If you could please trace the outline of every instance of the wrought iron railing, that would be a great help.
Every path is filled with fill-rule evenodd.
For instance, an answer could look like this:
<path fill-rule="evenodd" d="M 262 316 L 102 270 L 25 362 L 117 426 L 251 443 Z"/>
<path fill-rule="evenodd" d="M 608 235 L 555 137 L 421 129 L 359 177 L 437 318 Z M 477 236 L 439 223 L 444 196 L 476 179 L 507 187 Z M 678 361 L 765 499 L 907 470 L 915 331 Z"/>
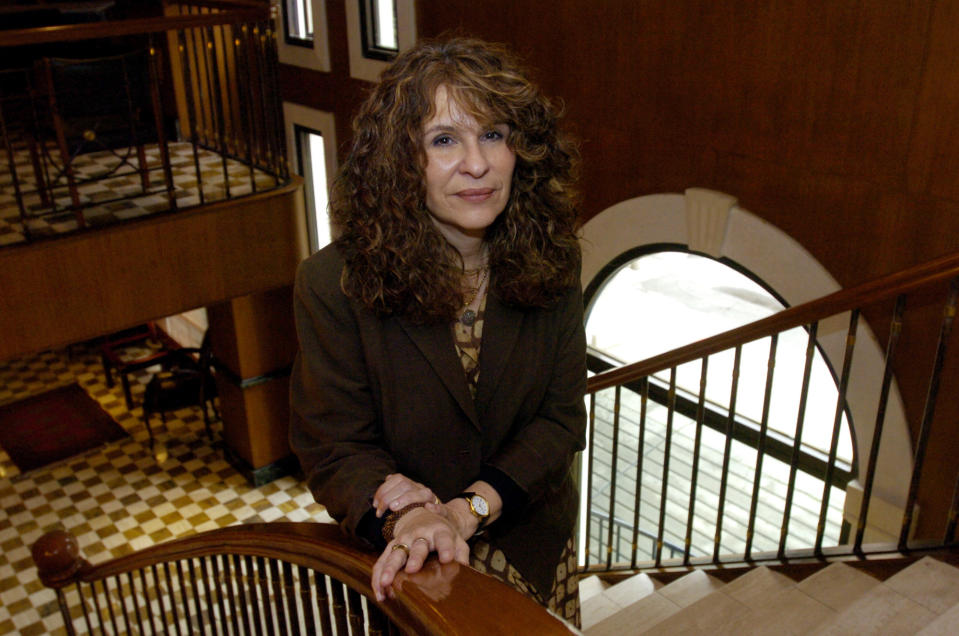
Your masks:
<path fill-rule="evenodd" d="M 165 2 L 163 16 L 0 32 L 0 54 L 5 60 L 0 82 L 0 245 L 29 241 L 253 194 L 285 185 L 290 180 L 277 87 L 276 39 L 268 3 L 205 1 Z"/>
<path fill-rule="evenodd" d="M 955 427 L 943 421 L 933 436 L 933 423 L 951 418 L 951 411 L 937 415 L 938 396 L 945 387 L 953 394 L 959 379 L 955 358 L 947 357 L 959 287 L 959 255 L 953 255 L 782 311 L 767 318 L 649 359 L 592 375 L 588 383 L 590 438 L 584 463 L 586 568 L 593 571 L 775 559 L 832 554 L 857 554 L 955 545 L 959 489 L 959 473 L 954 462 L 926 470 L 928 449 L 938 444 L 949 447 L 957 442 Z M 777 340 L 786 330 L 805 329 L 807 345 L 803 364 L 791 454 L 773 457 L 768 447 L 773 435 L 767 420 L 776 365 Z M 837 386 L 829 446 L 818 460 L 804 466 L 800 460 L 806 407 L 821 396 L 809 394 L 812 359 L 829 339 Z M 735 441 L 737 385 L 743 348 L 760 343 L 769 350 L 762 420 L 749 444 Z M 730 351 L 734 360 L 725 429 L 718 433 L 706 424 L 708 366 L 711 358 Z M 677 368 L 699 364 L 701 386 L 689 397 L 697 407 L 684 415 L 678 408 Z M 839 437 L 849 412 L 857 412 L 854 468 L 838 459 Z M 895 379 L 906 370 L 914 397 L 918 380 L 925 387 L 923 399 L 912 401 L 912 411 L 922 416 L 908 418 Z M 913 537 L 921 491 L 927 503 L 932 496 L 942 505 L 925 507 L 927 527 L 939 527 L 934 536 Z M 908 363 L 897 358 L 904 329 L 914 336 L 930 331 L 938 329 L 936 342 L 917 349 L 917 336 L 910 339 Z M 886 333 L 884 349 L 874 339 L 862 316 L 867 316 Z M 798 539 L 792 527 L 804 522 L 812 530 Z M 842 501 L 848 478 L 858 497 Z M 624 520 L 630 534 L 627 551 L 621 549 Z M 772 462 L 778 463 L 779 481 L 768 478 Z M 651 553 L 641 547 L 650 534 L 655 538 Z M 712 468 L 707 470 L 704 453 L 713 453 Z M 682 546 L 680 555 L 663 553 L 676 545 Z M 680 418 L 685 418 L 684 442 L 680 441 Z M 711 447 L 703 437 L 709 433 L 715 438 Z M 899 517 L 889 526 L 889 510 Z M 871 345 L 877 353 L 873 360 L 867 352 Z M 917 314 L 910 321 L 907 305 Z"/>

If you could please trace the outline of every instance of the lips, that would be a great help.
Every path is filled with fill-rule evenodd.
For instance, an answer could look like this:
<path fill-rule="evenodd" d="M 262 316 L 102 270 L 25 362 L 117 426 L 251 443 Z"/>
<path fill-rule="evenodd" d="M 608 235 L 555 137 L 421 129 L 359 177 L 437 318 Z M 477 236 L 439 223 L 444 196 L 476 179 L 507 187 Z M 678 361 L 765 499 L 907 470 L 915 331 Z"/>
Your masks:
<path fill-rule="evenodd" d="M 456 193 L 456 196 L 465 201 L 475 203 L 486 201 L 488 199 L 494 194 L 495 190 L 491 188 L 478 188 L 474 189 L 468 189 L 462 190 Z"/>

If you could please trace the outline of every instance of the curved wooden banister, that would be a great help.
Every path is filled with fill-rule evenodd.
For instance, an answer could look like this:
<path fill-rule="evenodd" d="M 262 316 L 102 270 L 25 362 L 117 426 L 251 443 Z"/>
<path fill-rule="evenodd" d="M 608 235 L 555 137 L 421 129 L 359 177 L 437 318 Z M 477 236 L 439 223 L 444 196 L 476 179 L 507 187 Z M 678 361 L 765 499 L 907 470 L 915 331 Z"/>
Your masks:
<path fill-rule="evenodd" d="M 217 12 L 175 16 L 162 16 L 147 18 L 138 18 L 9 30 L 0 30 L 0 47 L 6 47 L 86 40 L 100 38 L 164 32 L 174 30 L 203 26 L 211 26 L 243 22 L 268 20 L 270 16 L 269 5 L 253 3 L 217 3 Z"/>
<path fill-rule="evenodd" d="M 647 359 L 605 371 L 590 377 L 587 384 L 589 393 L 636 381 L 662 371 L 727 349 L 790 329 L 806 325 L 864 305 L 889 299 L 914 290 L 959 276 L 959 253 L 930 261 L 903 271 L 881 277 L 847 289 L 843 289 L 823 297 L 782 311 L 765 318 Z"/>
<path fill-rule="evenodd" d="M 232 526 L 174 540 L 94 565 L 83 559 L 74 537 L 65 531 L 55 531 L 45 535 L 34 544 L 32 551 L 41 579 L 46 585 L 58 589 L 80 582 L 91 583 L 153 566 L 213 555 L 237 555 L 275 559 L 315 570 L 331 576 L 358 592 L 380 608 L 406 634 L 568 634 L 569 630 L 532 600 L 490 577 L 456 563 L 442 565 L 432 558 L 421 572 L 411 575 L 400 573 L 394 585 L 396 597 L 379 604 L 373 600 L 369 582 L 376 555 L 362 549 L 345 537 L 335 525 L 316 523 L 272 522 Z"/>

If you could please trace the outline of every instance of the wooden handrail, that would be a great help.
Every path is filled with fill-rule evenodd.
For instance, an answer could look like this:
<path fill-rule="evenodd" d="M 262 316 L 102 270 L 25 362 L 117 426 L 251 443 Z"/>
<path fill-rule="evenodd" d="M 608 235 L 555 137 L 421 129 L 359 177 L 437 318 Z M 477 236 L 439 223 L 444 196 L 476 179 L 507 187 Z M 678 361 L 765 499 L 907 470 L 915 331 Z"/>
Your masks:
<path fill-rule="evenodd" d="M 636 381 L 667 369 L 729 349 L 739 344 L 749 342 L 794 328 L 806 325 L 872 303 L 883 301 L 914 290 L 959 276 L 959 254 L 953 254 L 924 263 L 903 271 L 881 277 L 847 289 L 843 289 L 823 297 L 782 311 L 765 318 L 647 359 L 605 371 L 590 377 L 587 384 L 587 393 L 593 393 L 611 387 Z"/>
<path fill-rule="evenodd" d="M 174 16 L 164 16 L 41 27 L 0 31 L 0 47 L 8 47 L 94 39 L 99 38 L 163 32 L 194 27 L 230 24 L 245 21 L 262 21 L 270 18 L 269 5 L 253 3 L 235 3 L 214 4 L 220 11 L 210 13 Z"/>
<path fill-rule="evenodd" d="M 58 590 L 79 582 L 89 583 L 154 566 L 214 555 L 238 555 L 280 560 L 330 575 L 376 604 L 404 633 L 434 635 L 465 633 L 490 634 L 570 634 L 568 628 L 532 600 L 490 577 L 456 563 L 442 564 L 431 558 L 421 572 L 411 575 L 400 573 L 395 583 L 396 597 L 381 603 L 374 602 L 369 580 L 377 555 L 362 549 L 347 539 L 333 524 L 275 522 L 230 526 L 170 541 L 95 565 L 88 563 L 80 554 L 74 537 L 65 531 L 48 532 L 34 544 L 32 552 L 43 583 Z"/>

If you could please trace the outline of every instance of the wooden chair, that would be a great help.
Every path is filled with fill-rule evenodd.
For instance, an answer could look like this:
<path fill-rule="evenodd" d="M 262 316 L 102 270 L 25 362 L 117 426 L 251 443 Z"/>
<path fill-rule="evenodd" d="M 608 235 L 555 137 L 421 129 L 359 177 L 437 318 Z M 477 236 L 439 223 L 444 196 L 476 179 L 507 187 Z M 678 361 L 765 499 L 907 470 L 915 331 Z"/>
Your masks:
<path fill-rule="evenodd" d="M 152 366 L 161 365 L 169 359 L 172 351 L 177 349 L 181 346 L 153 322 L 150 322 L 135 328 L 106 337 L 100 345 L 101 359 L 108 387 L 114 386 L 114 376 L 119 378 L 123 389 L 127 410 L 133 410 L 134 406 L 129 376 Z M 129 347 L 144 344 L 152 352 L 135 358 L 124 357 L 123 351 Z"/>
<path fill-rule="evenodd" d="M 396 597 L 376 603 L 369 584 L 376 553 L 361 549 L 332 524 L 275 522 L 232 526 L 177 539 L 95 565 L 81 557 L 76 538 L 64 531 L 48 532 L 33 545 L 32 553 L 42 583 L 55 590 L 67 633 L 212 634 L 334 634 L 410 634 L 433 636 L 456 634 L 513 635 L 517 634 L 568 635 L 572 631 L 532 600 L 499 581 L 457 563 L 442 564 L 431 558 L 421 572 L 411 575 L 400 572 L 395 582 Z"/>
<path fill-rule="evenodd" d="M 145 389 L 142 408 L 144 422 L 148 431 L 151 449 L 153 447 L 154 439 L 151 423 L 151 416 L 156 413 L 160 414 L 162 422 L 166 425 L 166 413 L 191 406 L 200 406 L 207 434 L 213 440 L 210 416 L 207 409 L 208 403 L 212 410 L 214 418 L 220 419 L 214 401 L 217 396 L 217 391 L 213 373 L 213 359 L 211 348 L 209 331 L 207 331 L 199 348 L 181 347 L 167 352 L 159 362 L 164 367 L 163 371 L 153 374 Z"/>

